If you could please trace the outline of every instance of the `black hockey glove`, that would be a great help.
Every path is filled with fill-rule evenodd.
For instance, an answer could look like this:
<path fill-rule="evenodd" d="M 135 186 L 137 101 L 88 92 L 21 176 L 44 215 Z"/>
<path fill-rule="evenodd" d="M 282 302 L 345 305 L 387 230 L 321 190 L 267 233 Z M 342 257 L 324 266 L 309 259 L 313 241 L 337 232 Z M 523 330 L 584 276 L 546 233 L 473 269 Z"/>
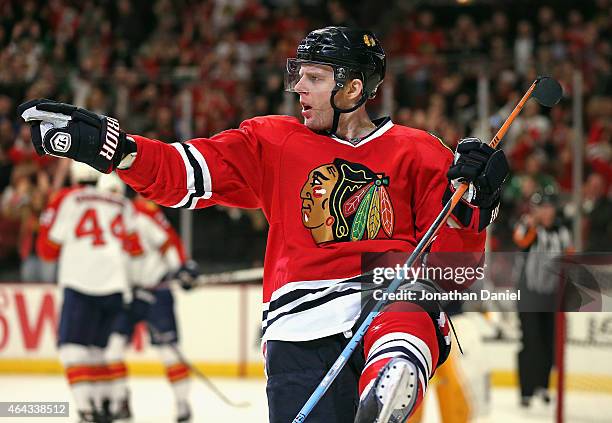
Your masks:
<path fill-rule="evenodd" d="M 130 315 L 132 320 L 137 322 L 145 319 L 151 306 L 156 303 L 156 298 L 154 292 L 150 289 L 137 286 L 132 287 L 131 296 L 131 301 L 124 304 L 125 311 Z"/>
<path fill-rule="evenodd" d="M 447 172 L 447 176 L 455 190 L 463 182 L 468 182 L 470 186 L 463 198 L 470 203 L 481 208 L 489 208 L 498 203 L 503 184 L 509 174 L 509 166 L 503 150 L 496 150 L 476 138 L 463 138 L 459 143 L 455 155 L 454 163 Z"/>
<path fill-rule="evenodd" d="M 176 273 L 175 277 L 179 282 L 181 286 L 184 290 L 190 290 L 197 285 L 197 279 L 201 273 L 198 264 L 192 260 L 188 260 L 182 265 Z"/>
<path fill-rule="evenodd" d="M 496 218 L 503 185 L 509 174 L 509 166 L 503 150 L 495 150 L 475 137 L 460 139 L 455 155 L 453 164 L 447 172 L 447 176 L 450 182 L 450 187 L 445 194 L 443 201 L 446 202 L 463 181 L 469 183 L 468 189 L 463 196 L 464 200 L 480 209 L 480 222 L 478 222 L 478 230 L 482 230 Z M 467 206 L 457 205 L 453 213 L 464 226 L 468 226 L 472 215 Z"/>
<path fill-rule="evenodd" d="M 136 151 L 136 144 L 131 138 L 128 140 L 125 133 L 120 129 L 119 122 L 113 118 L 97 114 L 76 106 L 45 99 L 35 99 L 22 104 L 18 108 L 18 112 L 25 121 L 31 125 L 31 136 L 36 152 L 40 155 L 48 154 L 59 157 L 66 157 L 88 164 L 100 172 L 109 173 L 113 171 L 126 154 Z"/>

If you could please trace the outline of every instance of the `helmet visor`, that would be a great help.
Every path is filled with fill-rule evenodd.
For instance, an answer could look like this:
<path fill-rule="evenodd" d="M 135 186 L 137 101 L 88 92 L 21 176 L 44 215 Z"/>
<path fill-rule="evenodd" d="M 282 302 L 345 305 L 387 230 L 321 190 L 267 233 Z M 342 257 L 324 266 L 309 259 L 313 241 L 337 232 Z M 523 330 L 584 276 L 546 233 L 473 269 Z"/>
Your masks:
<path fill-rule="evenodd" d="M 285 76 L 285 91 L 301 93 L 310 92 L 325 92 L 329 93 L 337 86 L 336 74 L 336 70 L 332 65 L 325 63 L 291 58 L 287 60 L 287 64 Z"/>

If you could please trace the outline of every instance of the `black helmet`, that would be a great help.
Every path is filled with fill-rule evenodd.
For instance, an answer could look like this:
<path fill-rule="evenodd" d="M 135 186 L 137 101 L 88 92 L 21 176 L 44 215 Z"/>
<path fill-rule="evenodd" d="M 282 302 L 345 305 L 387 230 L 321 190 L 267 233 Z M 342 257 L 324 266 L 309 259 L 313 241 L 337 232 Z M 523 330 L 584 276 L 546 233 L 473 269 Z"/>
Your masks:
<path fill-rule="evenodd" d="M 337 82 L 342 83 L 351 77 L 357 77 L 363 81 L 364 91 L 370 99 L 374 97 L 378 86 L 384 78 L 386 67 L 385 54 L 378 40 L 371 31 L 344 27 L 328 27 L 310 32 L 298 45 L 296 58 L 301 61 L 317 62 L 331 65 L 334 69 Z"/>
<path fill-rule="evenodd" d="M 363 80 L 365 98 L 373 98 L 376 94 L 377 87 L 382 81 L 385 75 L 386 65 L 385 53 L 375 35 L 370 31 L 354 28 L 330 26 L 310 32 L 298 45 L 296 57 L 297 62 L 309 62 L 327 64 L 333 67 L 337 88 L 341 88 L 348 79 L 357 78 Z"/>
<path fill-rule="evenodd" d="M 333 135 L 337 129 L 341 113 L 349 113 L 355 110 L 365 103 L 367 99 L 374 98 L 378 87 L 385 75 L 386 65 L 385 53 L 375 35 L 370 31 L 354 28 L 330 26 L 310 32 L 298 45 L 296 58 L 287 60 L 287 71 L 285 87 L 289 91 L 294 91 L 295 84 L 299 81 L 299 69 L 302 63 L 312 63 L 328 65 L 333 68 L 334 74 L 335 86 L 331 93 L 330 102 L 334 112 L 332 128 L 329 132 Z M 360 99 L 352 108 L 342 109 L 336 106 L 334 99 L 336 93 L 351 79 L 360 79 L 363 83 L 363 92 Z"/>

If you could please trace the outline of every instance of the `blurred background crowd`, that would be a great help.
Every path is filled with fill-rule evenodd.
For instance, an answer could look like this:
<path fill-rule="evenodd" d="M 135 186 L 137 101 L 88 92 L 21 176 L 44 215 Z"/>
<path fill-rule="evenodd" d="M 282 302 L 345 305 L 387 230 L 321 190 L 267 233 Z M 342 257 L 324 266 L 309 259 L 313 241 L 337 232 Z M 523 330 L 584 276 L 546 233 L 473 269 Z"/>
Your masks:
<path fill-rule="evenodd" d="M 558 194 L 560 216 L 569 220 L 579 207 L 585 213 L 581 231 L 585 251 L 607 251 L 611 241 L 612 127 L 612 1 L 604 0 L 542 2 L 526 1 L 428 1 L 388 2 L 311 0 L 131 0 L 40 1 L 28 0 L 0 0 L 0 280 L 35 280 L 41 276 L 22 271 L 29 260 L 36 260 L 34 247 L 40 213 L 52 193 L 67 183 L 65 163 L 51 157 L 38 157 L 31 147 L 29 130 L 16 115 L 16 106 L 28 98 L 45 97 L 78 105 L 103 114 L 117 117 L 126 131 L 169 142 L 209 136 L 259 114 L 299 114 L 294 95 L 283 92 L 284 61 L 295 54 L 296 45 L 310 29 L 328 25 L 358 25 L 372 29 L 381 40 L 389 59 L 387 75 L 380 93 L 368 108 L 372 116 L 391 115 L 394 122 L 435 132 L 452 148 L 461 137 L 477 132 L 478 78 L 485 78 L 489 87 L 489 131 L 497 129 L 537 74 L 550 74 L 562 83 L 565 95 L 560 105 L 550 110 L 529 102 L 503 143 L 513 171 L 504 193 L 500 218 L 494 225 L 491 248 L 497 251 L 513 251 L 512 228 L 523 213 L 528 213 L 533 193 Z M 205 268 L 258 266 L 262 263 L 267 223 L 260 212 L 216 207 L 193 213 L 193 256 Z M 571 202 L 573 141 L 581 138 L 584 155 L 583 202 L 578 205 Z M 582 76 L 582 133 L 575 135 L 573 109 L 576 71 Z M 166 210 L 171 221 L 178 225 L 178 211 Z"/>

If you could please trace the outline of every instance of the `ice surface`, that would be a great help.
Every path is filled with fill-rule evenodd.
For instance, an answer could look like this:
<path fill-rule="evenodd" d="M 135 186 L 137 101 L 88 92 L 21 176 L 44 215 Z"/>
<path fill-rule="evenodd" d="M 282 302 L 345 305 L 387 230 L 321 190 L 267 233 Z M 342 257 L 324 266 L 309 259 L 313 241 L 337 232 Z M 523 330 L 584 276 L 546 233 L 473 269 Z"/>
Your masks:
<path fill-rule="evenodd" d="M 232 400 L 238 402 L 248 401 L 251 406 L 244 408 L 233 408 L 225 404 L 196 379 L 192 380 L 191 398 L 195 423 L 224 423 L 244 421 L 267 422 L 267 405 L 265 393 L 265 382 L 261 379 L 232 379 L 214 378 L 214 383 Z M 71 422 L 78 421 L 76 411 L 67 382 L 61 376 L 2 376 L 0 380 L 0 401 L 70 401 L 71 418 L 0 418 L 1 423 L 13 422 L 17 423 L 42 422 L 48 423 Z M 164 378 L 148 377 L 130 378 L 134 423 L 167 423 L 175 421 L 174 402 L 170 386 Z"/>
<path fill-rule="evenodd" d="M 267 406 L 265 394 L 265 382 L 261 379 L 235 379 L 213 378 L 214 383 L 229 397 L 236 402 L 249 401 L 251 406 L 244 408 L 233 408 L 225 404 L 218 398 L 200 381 L 193 379 L 191 397 L 194 415 L 194 423 L 267 422 Z M 71 401 L 71 418 L 0 418 L 0 423 L 14 422 L 19 423 L 40 422 L 42 423 L 77 422 L 76 412 L 67 383 L 61 376 L 1 376 L 0 381 L 0 401 Z M 166 423 L 174 421 L 174 404 L 171 390 L 165 379 L 156 377 L 137 377 L 129 379 L 132 393 L 132 403 L 135 423 Z M 534 406 L 527 410 L 518 408 L 518 393 L 516 389 L 494 389 L 492 393 L 491 413 L 485 418 L 478 419 L 479 423 L 491 422 L 512 423 L 542 423 L 553 422 L 554 406 L 545 406 L 536 401 Z M 612 403 L 609 395 L 588 393 L 572 393 L 569 398 L 569 422 L 585 423 L 606 422 L 612 421 Z M 439 419 L 434 389 L 428 393 L 424 423 L 438 423 Z"/>

